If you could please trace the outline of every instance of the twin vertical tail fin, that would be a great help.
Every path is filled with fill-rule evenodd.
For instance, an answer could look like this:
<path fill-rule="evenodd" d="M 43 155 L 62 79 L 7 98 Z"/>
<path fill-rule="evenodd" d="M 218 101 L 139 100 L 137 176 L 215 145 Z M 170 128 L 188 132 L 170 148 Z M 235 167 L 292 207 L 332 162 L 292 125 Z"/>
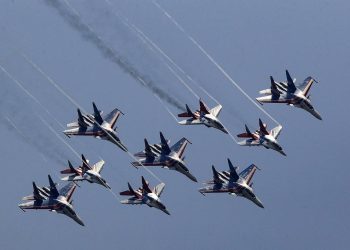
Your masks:
<path fill-rule="evenodd" d="M 209 114 L 210 112 L 210 111 L 206 104 L 200 99 L 199 101 L 200 105 L 200 113 L 203 114 Z"/>
<path fill-rule="evenodd" d="M 86 171 L 91 169 L 90 165 L 89 165 L 88 161 L 83 154 L 81 155 L 82 159 L 82 172 L 85 173 Z"/>
<path fill-rule="evenodd" d="M 50 175 L 48 175 L 49 182 L 50 186 L 50 196 L 54 198 L 57 198 L 59 195 L 59 193 L 54 182 L 53 181 Z"/>
<path fill-rule="evenodd" d="M 286 75 L 288 88 L 288 92 L 294 93 L 296 91 L 296 87 L 293 80 L 290 75 L 287 69 L 286 71 Z"/>
<path fill-rule="evenodd" d="M 162 133 L 163 132 L 160 132 L 161 144 L 162 149 L 162 153 L 167 154 L 169 154 L 171 151 L 167 141 L 166 140 Z"/>
<path fill-rule="evenodd" d="M 155 156 L 155 155 L 152 151 L 151 147 L 148 142 L 146 138 L 144 140 L 145 147 L 145 151 L 146 155 L 150 157 L 151 156 Z"/>
<path fill-rule="evenodd" d="M 40 193 L 38 187 L 37 187 L 35 182 L 33 182 L 33 195 L 35 200 L 43 200 L 44 198 Z"/>
<path fill-rule="evenodd" d="M 196 118 L 195 114 L 191 111 L 187 104 L 186 105 L 186 112 L 179 114 L 178 113 L 178 117 L 191 117 L 195 119 Z"/>
<path fill-rule="evenodd" d="M 96 122 L 100 125 L 103 123 L 103 120 L 100 114 L 100 112 L 97 108 L 96 104 L 93 102 L 94 116 Z"/>
<path fill-rule="evenodd" d="M 259 122 L 260 132 L 265 135 L 269 135 L 269 131 L 268 133 L 267 128 L 266 123 L 265 125 L 259 117 Z"/>
<path fill-rule="evenodd" d="M 149 187 L 148 183 L 147 182 L 142 175 L 142 188 L 144 192 L 148 193 L 152 193 L 152 191 Z"/>
<path fill-rule="evenodd" d="M 236 169 L 233 165 L 229 158 L 228 159 L 228 163 L 230 171 L 230 182 L 237 182 L 239 178 L 239 176 L 236 171 Z"/>
<path fill-rule="evenodd" d="M 77 109 L 78 115 L 78 122 L 79 126 L 84 128 L 88 127 L 88 125 L 85 121 L 83 116 L 80 110 L 81 109 Z"/>

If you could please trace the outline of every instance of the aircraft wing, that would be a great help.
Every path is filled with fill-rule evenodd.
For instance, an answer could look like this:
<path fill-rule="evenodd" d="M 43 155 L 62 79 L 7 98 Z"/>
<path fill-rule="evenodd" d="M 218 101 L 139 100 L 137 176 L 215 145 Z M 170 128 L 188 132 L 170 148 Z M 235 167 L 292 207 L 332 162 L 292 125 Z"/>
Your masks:
<path fill-rule="evenodd" d="M 103 160 L 98 161 L 100 162 L 95 163 L 92 167 L 93 171 L 100 173 L 103 169 L 103 167 L 105 163 L 105 161 Z"/>
<path fill-rule="evenodd" d="M 311 76 L 310 76 L 306 78 L 303 83 L 298 86 L 299 89 L 303 92 L 304 96 L 307 96 L 310 89 L 312 85 L 315 81 Z"/>
<path fill-rule="evenodd" d="M 135 198 L 137 197 L 133 197 L 131 198 L 130 198 L 126 200 L 122 200 L 121 203 L 124 204 L 135 205 L 139 205 L 144 204 L 142 200 L 143 199 Z"/>
<path fill-rule="evenodd" d="M 150 157 L 142 159 L 141 159 L 138 161 L 132 162 L 132 164 L 134 167 L 143 166 L 159 166 L 164 165 L 164 162 L 159 161 L 159 159 L 155 159 L 154 157 Z"/>
<path fill-rule="evenodd" d="M 76 184 L 74 182 L 70 182 L 59 190 L 59 194 L 62 196 L 66 197 L 66 198 L 68 202 L 70 201 L 73 194 L 76 188 Z"/>
<path fill-rule="evenodd" d="M 165 183 L 161 183 L 159 184 L 152 190 L 154 194 L 155 193 L 158 197 L 160 197 L 164 189 L 165 185 Z"/>
<path fill-rule="evenodd" d="M 109 123 L 111 126 L 113 128 L 116 122 L 122 113 L 119 109 L 115 108 L 115 109 L 105 116 L 103 120 Z"/>
<path fill-rule="evenodd" d="M 190 143 L 187 138 L 183 138 L 181 139 L 175 144 L 171 147 L 171 151 L 173 151 L 177 153 L 180 158 L 182 158 L 182 156 L 188 143 Z"/>
<path fill-rule="evenodd" d="M 78 175 L 69 175 L 71 176 L 66 176 L 61 178 L 62 181 L 83 181 L 84 179 L 82 176 Z"/>
<path fill-rule="evenodd" d="M 250 185 L 251 183 L 251 181 L 257 169 L 258 169 L 256 165 L 252 164 L 251 165 L 242 171 L 239 175 L 241 178 L 245 179 L 247 184 Z"/>
<path fill-rule="evenodd" d="M 184 125 L 200 125 L 204 123 L 199 119 L 195 118 L 188 118 L 190 119 L 180 121 L 179 124 Z"/>
<path fill-rule="evenodd" d="M 239 145 L 244 146 L 259 146 L 260 144 L 261 143 L 257 140 L 252 139 L 249 139 L 245 140 L 238 142 Z"/>
<path fill-rule="evenodd" d="M 216 117 L 218 117 L 222 109 L 222 105 L 217 105 L 217 106 L 211 109 L 210 112 L 210 113 Z"/>
<path fill-rule="evenodd" d="M 276 127 L 271 130 L 270 133 L 276 140 L 279 135 L 282 129 L 282 126 L 280 125 Z"/>

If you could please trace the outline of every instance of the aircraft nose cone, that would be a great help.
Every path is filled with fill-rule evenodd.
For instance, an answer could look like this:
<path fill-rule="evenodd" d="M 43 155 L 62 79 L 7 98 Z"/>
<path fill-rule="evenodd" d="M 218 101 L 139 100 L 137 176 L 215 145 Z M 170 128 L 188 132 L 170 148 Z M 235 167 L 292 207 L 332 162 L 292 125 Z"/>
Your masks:
<path fill-rule="evenodd" d="M 188 174 L 188 176 L 192 181 L 197 182 L 198 182 L 196 178 L 197 177 L 192 176 L 194 175 Z"/>
<path fill-rule="evenodd" d="M 263 204 L 262 203 L 259 199 L 256 199 L 255 204 L 260 207 L 263 208 L 264 208 Z"/>
<path fill-rule="evenodd" d="M 315 113 L 313 114 L 317 119 L 322 120 L 322 118 L 319 113 L 315 111 Z"/>
<path fill-rule="evenodd" d="M 283 152 L 285 151 L 281 150 L 280 153 L 285 156 L 288 156 Z"/>
<path fill-rule="evenodd" d="M 164 209 L 163 212 L 169 215 L 170 215 L 169 211 L 166 209 Z"/>

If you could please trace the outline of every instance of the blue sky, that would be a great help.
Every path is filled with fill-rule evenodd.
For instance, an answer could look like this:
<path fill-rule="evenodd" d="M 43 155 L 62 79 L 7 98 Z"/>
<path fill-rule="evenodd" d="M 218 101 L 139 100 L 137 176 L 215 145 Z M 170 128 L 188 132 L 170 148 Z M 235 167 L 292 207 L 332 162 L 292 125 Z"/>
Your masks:
<path fill-rule="evenodd" d="M 265 109 L 284 126 L 279 141 L 288 156 L 284 157 L 270 149 L 238 147 L 230 137 L 219 131 L 202 127 L 183 127 L 178 125 L 149 89 L 145 88 L 106 55 L 90 39 L 74 28 L 46 1 L 3 1 L 0 10 L 0 24 L 2 41 L 0 45 L 0 63 L 14 77 L 39 101 L 40 106 L 0 70 L 1 93 L 0 108 L 2 179 L 0 186 L 3 199 L 0 215 L 1 249 L 39 249 L 49 246 L 53 249 L 61 249 L 64 243 L 70 249 L 92 249 L 103 247 L 107 249 L 208 249 L 232 247 L 250 249 L 347 249 L 349 242 L 349 171 L 347 149 L 349 120 L 348 106 L 350 52 L 349 19 L 350 4 L 346 1 L 212 1 L 206 0 L 176 1 L 158 1 L 223 67 L 230 76 L 252 97 L 258 96 L 258 91 L 269 86 L 269 76 L 273 75 L 276 80 L 285 80 L 285 68 L 300 82 L 310 74 L 320 82 L 311 89 L 311 100 L 324 119 L 319 121 L 306 112 L 283 105 L 264 105 Z M 122 1 L 110 0 L 111 6 L 104 1 L 70 0 L 71 6 L 78 11 L 82 22 L 90 26 L 105 44 L 111 48 L 141 75 L 180 102 L 195 108 L 198 102 L 170 71 L 160 58 L 159 53 L 154 53 L 115 15 L 116 11 L 141 30 L 197 82 L 211 93 L 224 107 L 220 117 L 232 134 L 240 133 L 246 123 L 254 130 L 260 117 L 271 127 L 275 124 L 244 97 L 175 25 L 149 1 Z M 67 217 L 42 211 L 30 211 L 24 214 L 17 206 L 21 198 L 31 192 L 31 183 L 34 179 L 40 185 L 47 185 L 47 173 L 57 180 L 68 159 L 77 165 L 80 159 L 40 120 L 39 115 L 68 143 L 79 153 L 83 153 L 93 162 L 102 158 L 107 162 L 103 174 L 115 193 L 126 190 L 128 181 L 137 188 L 143 174 L 154 186 L 159 182 L 143 169 L 137 170 L 130 165 L 132 159 L 112 144 L 91 138 L 63 138 L 61 126 L 76 119 L 76 107 L 58 91 L 23 58 L 23 53 L 33 61 L 87 111 L 92 111 L 92 100 L 106 113 L 116 107 L 126 113 L 118 121 L 118 131 L 121 139 L 133 153 L 142 150 L 144 137 L 151 142 L 158 142 L 160 130 L 174 143 L 185 135 L 193 144 L 186 149 L 186 163 L 199 182 L 195 184 L 177 172 L 156 168 L 152 170 L 166 185 L 162 199 L 172 216 L 147 207 L 121 205 L 116 197 L 100 186 L 85 183 L 74 193 L 74 207 L 87 226 L 82 228 Z M 221 170 L 227 170 L 227 157 L 242 169 L 253 162 L 262 169 L 254 176 L 254 190 L 266 208 L 261 209 L 248 200 L 223 194 L 203 196 L 197 192 L 202 182 L 211 178 L 211 164 Z M 216 104 L 196 87 L 191 85 L 196 93 L 204 98 L 210 107 Z M 173 105 L 165 104 L 175 114 L 179 112 Z M 19 129 L 14 129 L 9 120 Z"/>

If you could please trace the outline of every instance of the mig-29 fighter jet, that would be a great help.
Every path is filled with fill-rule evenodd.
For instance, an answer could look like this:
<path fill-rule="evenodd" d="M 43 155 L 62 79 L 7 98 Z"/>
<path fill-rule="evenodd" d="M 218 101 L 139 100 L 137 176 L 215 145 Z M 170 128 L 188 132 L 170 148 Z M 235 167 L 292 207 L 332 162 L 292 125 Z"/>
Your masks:
<path fill-rule="evenodd" d="M 282 129 L 282 125 L 279 125 L 271 130 L 272 131 L 267 131 L 267 127 L 259 118 L 259 123 L 260 129 L 255 131 L 254 133 L 251 133 L 247 125 L 245 125 L 246 133 L 238 134 L 237 137 L 242 138 L 250 138 L 245 140 L 238 143 L 239 145 L 244 146 L 263 146 L 267 149 L 272 149 L 280 153 L 285 156 L 287 155 L 283 152 L 283 151 L 282 147 L 278 144 L 277 139 Z"/>
<path fill-rule="evenodd" d="M 256 196 L 253 192 L 252 185 L 252 179 L 258 167 L 253 164 L 248 167 L 244 170 L 238 175 L 237 172 L 238 168 L 233 166 L 230 160 L 228 158 L 228 162 L 230 170 L 228 171 L 224 171 L 218 172 L 213 165 L 212 167 L 213 175 L 213 180 L 204 183 L 212 185 L 199 189 L 199 192 L 204 195 L 207 193 L 227 193 L 234 196 L 240 196 L 252 201 L 259 207 L 264 208 L 264 207 L 260 200 Z"/>
<path fill-rule="evenodd" d="M 121 203 L 123 204 L 138 205 L 145 204 L 149 206 L 150 207 L 154 207 L 160 210 L 169 215 L 171 215 L 170 214 L 166 208 L 161 202 L 160 197 L 165 185 L 164 183 L 161 183 L 152 189 L 149 187 L 149 183 L 145 180 L 143 176 L 142 177 L 142 188 L 135 190 L 131 187 L 130 183 L 128 183 L 128 186 L 129 190 L 121 192 L 120 191 L 120 195 L 125 196 L 134 196 L 126 200 L 122 200 Z"/>
<path fill-rule="evenodd" d="M 319 120 L 323 120 L 320 115 L 314 108 L 311 104 L 310 99 L 310 95 L 308 95 L 313 82 L 318 82 L 310 76 L 305 79 L 304 82 L 297 87 L 295 85 L 295 78 L 293 81 L 287 69 L 286 71 L 287 82 L 275 82 L 272 76 L 270 76 L 271 84 L 271 88 L 269 89 L 263 90 L 258 93 L 262 94 L 266 96 L 256 98 L 257 101 L 262 104 L 265 103 L 285 103 L 288 105 L 297 107 L 305 110 L 310 113 Z"/>
<path fill-rule="evenodd" d="M 69 160 L 68 163 L 69 168 L 61 171 L 60 173 L 63 174 L 69 174 L 69 176 L 64 176 L 66 177 L 61 178 L 61 180 L 66 181 L 72 181 L 74 182 L 87 180 L 90 183 L 96 183 L 101 185 L 109 189 L 110 189 L 110 187 L 106 181 L 101 177 L 100 173 L 102 170 L 105 163 L 103 160 L 101 160 L 93 165 L 94 166 L 90 166 L 89 161 L 82 154 L 82 165 L 76 168 L 75 169 Z"/>
<path fill-rule="evenodd" d="M 108 114 L 102 118 L 101 113 L 97 108 L 94 102 L 93 104 L 94 114 L 82 114 L 79 108 L 78 111 L 78 121 L 67 124 L 68 129 L 62 132 L 69 137 L 73 135 L 88 136 L 93 136 L 96 138 L 107 140 L 113 143 L 123 150 L 123 151 L 127 151 L 127 149 L 120 140 L 118 136 L 117 136 L 115 124 L 120 115 L 123 114 L 120 110 L 116 108 Z"/>
<path fill-rule="evenodd" d="M 223 132 L 227 134 L 228 133 L 221 122 L 218 120 L 218 116 L 222 108 L 221 104 L 211 109 L 209 109 L 205 103 L 200 99 L 199 101 L 200 107 L 200 109 L 194 112 L 191 111 L 187 104 L 186 105 L 186 112 L 179 114 L 178 113 L 178 117 L 186 117 L 190 119 L 180 121 L 179 124 L 184 125 L 204 125 L 207 127 L 212 127 L 222 131 Z"/>
<path fill-rule="evenodd" d="M 24 211 L 28 209 L 39 209 L 53 211 L 63 214 L 71 218 L 79 224 L 84 226 L 83 222 L 75 212 L 72 205 L 72 197 L 73 193 L 76 188 L 76 183 L 71 183 L 67 184 L 58 191 L 55 184 L 49 174 L 48 178 L 49 178 L 50 187 L 39 188 L 33 181 L 33 195 L 24 197 L 23 200 L 29 201 L 18 205 Z"/>
<path fill-rule="evenodd" d="M 134 167 L 145 166 L 162 166 L 163 168 L 167 168 L 171 170 L 175 170 L 185 175 L 190 179 L 195 182 L 197 182 L 197 180 L 189 171 L 184 162 L 184 158 L 183 154 L 188 143 L 190 143 L 186 138 L 182 138 L 175 144 L 171 147 L 169 147 L 168 142 L 163 135 L 160 131 L 161 144 L 156 144 L 150 145 L 146 139 L 144 139 L 145 146 L 145 150 L 134 154 L 134 156 L 139 158 L 139 160 L 135 162 L 131 162 Z"/>

